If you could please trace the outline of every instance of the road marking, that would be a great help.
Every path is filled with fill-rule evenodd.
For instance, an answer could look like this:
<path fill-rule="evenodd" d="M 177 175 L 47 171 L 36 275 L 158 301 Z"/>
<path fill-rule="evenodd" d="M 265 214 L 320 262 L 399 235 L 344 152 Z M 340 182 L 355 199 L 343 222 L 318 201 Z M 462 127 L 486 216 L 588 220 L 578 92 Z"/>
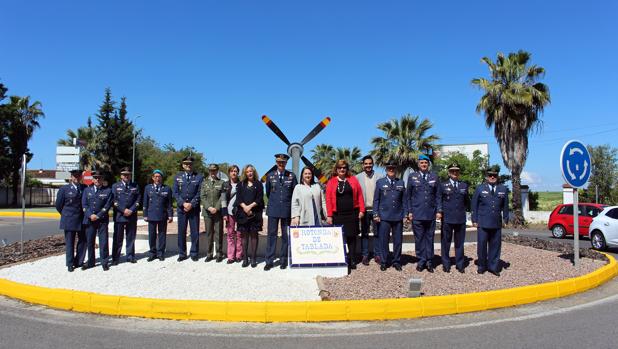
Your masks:
<path fill-rule="evenodd" d="M 76 323 L 72 313 L 42 308 L 43 312 L 50 311 L 51 315 L 64 317 L 68 322 L 62 320 L 31 316 L 22 312 L 17 313 L 0 309 L 0 314 L 14 317 L 30 321 L 37 321 L 55 325 L 69 326 L 78 328 L 83 327 L 98 329 L 102 328 L 123 331 L 128 333 L 182 335 L 188 335 L 198 337 L 228 337 L 233 336 L 237 338 L 310 338 L 333 337 L 363 336 L 397 334 L 409 334 L 434 331 L 457 330 L 505 323 L 525 321 L 562 314 L 595 307 L 618 301 L 618 294 L 591 302 L 554 310 L 542 311 L 538 313 L 514 317 L 461 324 L 421 328 L 413 328 L 385 330 L 337 333 L 254 334 L 227 332 L 215 333 L 203 331 L 206 330 L 246 330 L 248 326 L 256 329 L 273 326 L 282 331 L 281 323 L 265 324 L 229 323 L 206 322 L 201 324 L 207 326 L 191 326 L 200 324 L 165 320 L 153 320 L 133 319 L 141 321 L 130 326 L 110 327 L 115 319 L 104 316 L 94 319 L 101 322 L 100 326 L 96 324 Z M 319 327 L 332 330 L 333 327 L 349 329 L 355 327 L 366 326 L 368 327 L 385 322 L 372 322 L 362 323 L 358 322 L 346 323 L 335 323 L 326 324 L 309 324 L 299 323 L 294 326 Z M 166 331 L 161 328 L 151 329 L 132 327 L 138 325 L 150 325 L 165 321 L 165 327 L 172 325 L 178 325 L 184 327 L 193 327 L 197 332 L 176 330 Z M 12 303 L 23 304 L 2 297 L 2 305 L 14 308 L 18 308 Z M 27 306 L 31 308 L 41 308 L 37 306 Z M 430 318 L 421 318 L 420 320 L 427 320 Z M 461 317 L 467 314 L 455 315 Z M 129 319 L 120 319 L 125 322 Z"/>

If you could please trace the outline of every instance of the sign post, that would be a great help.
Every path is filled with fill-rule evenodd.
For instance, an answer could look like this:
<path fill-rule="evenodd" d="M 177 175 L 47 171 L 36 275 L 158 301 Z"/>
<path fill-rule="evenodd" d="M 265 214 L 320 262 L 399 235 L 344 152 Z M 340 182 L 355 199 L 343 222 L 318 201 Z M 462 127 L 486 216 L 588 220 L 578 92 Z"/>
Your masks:
<path fill-rule="evenodd" d="M 591 174 L 591 158 L 586 146 L 582 142 L 575 140 L 571 140 L 566 143 L 561 151 L 560 164 L 563 177 L 568 184 L 572 186 L 574 191 L 573 200 L 574 238 L 574 266 L 579 268 L 579 222 L 578 189 L 586 185 Z"/>

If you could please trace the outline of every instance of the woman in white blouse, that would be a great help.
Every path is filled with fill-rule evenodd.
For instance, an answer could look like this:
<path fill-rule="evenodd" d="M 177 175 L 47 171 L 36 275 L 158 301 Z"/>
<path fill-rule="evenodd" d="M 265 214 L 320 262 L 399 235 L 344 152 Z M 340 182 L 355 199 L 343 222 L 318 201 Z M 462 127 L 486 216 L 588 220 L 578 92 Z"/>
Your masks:
<path fill-rule="evenodd" d="M 326 205 L 325 196 L 320 185 L 314 181 L 314 174 L 312 169 L 308 167 L 304 167 L 301 173 L 301 181 L 293 190 L 291 213 L 292 217 L 291 226 L 315 226 L 322 225 L 322 218 L 326 216 Z"/>

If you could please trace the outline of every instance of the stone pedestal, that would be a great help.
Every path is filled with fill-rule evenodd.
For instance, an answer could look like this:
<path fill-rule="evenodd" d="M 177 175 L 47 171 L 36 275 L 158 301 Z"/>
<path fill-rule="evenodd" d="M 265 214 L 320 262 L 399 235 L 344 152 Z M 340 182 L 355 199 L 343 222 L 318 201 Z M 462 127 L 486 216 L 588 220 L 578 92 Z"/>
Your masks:
<path fill-rule="evenodd" d="M 563 184 L 562 189 L 563 187 L 563 204 L 573 204 L 573 199 L 574 195 L 573 193 L 573 189 L 570 185 L 566 184 Z"/>
<path fill-rule="evenodd" d="M 527 185 L 521 185 L 521 194 L 522 212 L 525 220 L 526 219 L 527 219 L 529 215 L 530 208 L 529 207 L 529 186 Z"/>

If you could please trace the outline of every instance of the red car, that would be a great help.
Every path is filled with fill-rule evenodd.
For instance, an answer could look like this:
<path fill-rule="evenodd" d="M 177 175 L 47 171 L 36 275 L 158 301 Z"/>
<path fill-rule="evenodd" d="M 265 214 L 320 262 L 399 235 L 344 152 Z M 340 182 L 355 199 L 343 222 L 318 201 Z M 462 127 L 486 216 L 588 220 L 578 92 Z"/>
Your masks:
<path fill-rule="evenodd" d="M 551 212 L 548 224 L 548 229 L 551 230 L 552 236 L 556 238 L 563 238 L 574 233 L 573 204 L 560 204 Z M 579 235 L 588 237 L 589 231 L 589 227 L 592 222 L 593 218 L 597 216 L 607 205 L 591 203 L 580 203 L 578 212 L 579 216 Z"/>

